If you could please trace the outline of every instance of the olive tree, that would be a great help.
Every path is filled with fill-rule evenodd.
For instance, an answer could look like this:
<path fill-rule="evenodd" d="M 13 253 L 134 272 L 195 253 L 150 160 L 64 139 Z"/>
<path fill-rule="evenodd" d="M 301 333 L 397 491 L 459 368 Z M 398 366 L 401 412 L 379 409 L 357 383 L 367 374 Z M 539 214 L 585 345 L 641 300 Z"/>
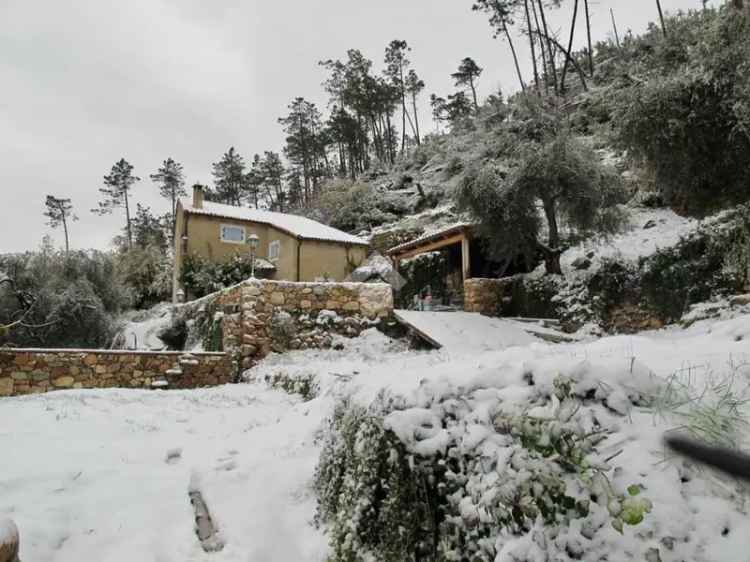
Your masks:
<path fill-rule="evenodd" d="M 577 234 L 614 232 L 621 222 L 622 212 L 617 204 L 623 200 L 621 183 L 615 171 L 599 163 L 597 155 L 589 148 L 569 135 L 566 131 L 562 131 L 546 143 L 529 143 L 523 147 L 515 166 L 507 169 L 492 162 L 467 173 L 457 193 L 459 205 L 474 215 L 481 235 L 488 241 L 490 252 L 498 258 L 523 254 L 530 257 L 542 256 L 547 274 L 561 274 L 560 255 L 563 251 L 561 229 L 562 223 Z"/>

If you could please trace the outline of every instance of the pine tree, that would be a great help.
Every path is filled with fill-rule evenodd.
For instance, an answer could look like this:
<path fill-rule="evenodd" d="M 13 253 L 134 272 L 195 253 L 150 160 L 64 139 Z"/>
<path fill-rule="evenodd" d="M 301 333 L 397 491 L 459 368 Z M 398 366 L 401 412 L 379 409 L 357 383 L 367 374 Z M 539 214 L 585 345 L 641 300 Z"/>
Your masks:
<path fill-rule="evenodd" d="M 307 101 L 302 96 L 294 99 L 288 107 L 290 111 L 288 115 L 277 119 L 287 133 L 286 144 L 284 151 L 287 158 L 292 164 L 302 169 L 304 181 L 304 189 L 305 203 L 310 202 L 313 192 L 317 190 L 319 178 L 325 175 L 325 169 L 321 164 L 321 158 L 325 160 L 325 146 L 321 139 L 320 134 L 322 130 L 321 115 L 315 104 Z"/>
<path fill-rule="evenodd" d="M 329 60 L 319 63 L 330 71 L 331 75 L 324 83 L 326 90 L 331 96 L 329 103 L 333 108 L 326 131 L 321 131 L 321 138 L 329 144 L 338 146 L 339 170 L 340 175 L 349 174 L 352 178 L 370 167 L 370 148 L 374 149 L 375 157 L 382 162 L 393 164 L 397 150 L 396 131 L 392 121 L 393 114 L 402 100 L 402 93 L 390 78 L 386 79 L 371 75 L 372 62 L 355 49 L 347 51 L 347 62 Z M 411 121 L 408 111 L 405 116 Z"/>
<path fill-rule="evenodd" d="M 182 165 L 176 162 L 172 158 L 168 158 L 157 171 L 156 173 L 150 175 L 150 179 L 154 182 L 158 184 L 161 196 L 171 202 L 171 212 L 170 216 L 171 232 L 172 240 L 175 235 L 176 215 L 176 208 L 179 197 L 184 197 L 186 193 L 184 186 L 185 184 Z"/>
<path fill-rule="evenodd" d="M 408 117 L 410 122 L 415 136 L 416 136 L 416 131 L 406 108 L 406 92 L 405 73 L 410 64 L 407 54 L 411 50 L 406 41 L 402 40 L 393 40 L 386 49 L 385 56 L 385 63 L 386 65 L 385 76 L 396 89 L 401 103 L 402 113 L 402 129 L 401 152 L 405 150 L 406 136 L 406 122 Z"/>
<path fill-rule="evenodd" d="M 445 106 L 447 118 L 451 123 L 453 125 L 466 118 L 470 117 L 473 111 L 473 107 L 471 102 L 463 91 L 460 91 L 448 96 L 448 101 Z"/>
<path fill-rule="evenodd" d="M 267 194 L 269 207 L 284 213 L 286 201 L 286 194 L 283 187 L 283 181 L 285 170 L 279 154 L 271 151 L 266 151 L 260 165 L 263 181 Z"/>
<path fill-rule="evenodd" d="M 246 181 L 247 191 L 253 205 L 257 210 L 259 207 L 259 201 L 261 188 L 263 184 L 263 173 L 261 169 L 261 159 L 259 155 L 255 154 L 249 171 L 246 177 Z"/>
<path fill-rule="evenodd" d="M 46 209 L 44 215 L 49 219 L 48 224 L 51 228 L 56 228 L 62 225 L 64 233 L 66 254 L 69 254 L 69 243 L 68 220 L 74 221 L 79 220 L 77 216 L 73 214 L 72 209 L 71 198 L 58 198 L 51 195 L 47 195 L 45 202 Z"/>
<path fill-rule="evenodd" d="M 433 93 L 430 97 L 430 104 L 432 111 L 432 116 L 438 133 L 440 129 L 440 123 L 447 120 L 447 103 L 445 99 Z"/>
<path fill-rule="evenodd" d="M 297 209 L 301 207 L 303 202 L 302 199 L 302 183 L 300 170 L 297 168 L 289 168 L 286 175 L 287 193 L 287 198 L 288 206 L 293 209 Z"/>
<path fill-rule="evenodd" d="M 241 155 L 235 151 L 234 147 L 230 147 L 229 151 L 224 154 L 219 162 L 212 164 L 215 189 L 215 195 L 218 200 L 228 205 L 241 206 L 247 190 L 247 183 L 245 173 L 245 165 L 244 160 Z"/>
<path fill-rule="evenodd" d="M 113 166 L 109 175 L 104 176 L 104 187 L 98 189 L 103 196 L 103 200 L 99 202 L 99 207 L 96 209 L 91 209 L 93 213 L 101 215 L 111 214 L 115 208 L 121 207 L 125 209 L 127 241 L 128 249 L 132 248 L 133 242 L 131 223 L 129 200 L 129 193 L 136 181 L 140 181 L 139 177 L 132 175 L 133 166 L 123 158 Z"/>
<path fill-rule="evenodd" d="M 150 246 L 156 247 L 165 252 L 168 246 L 167 232 L 171 227 L 171 215 L 168 214 L 162 218 L 154 215 L 149 206 L 144 206 L 138 203 L 136 208 L 136 212 L 132 220 L 133 243 L 136 248 L 144 249 Z"/>
<path fill-rule="evenodd" d="M 520 8 L 521 0 L 475 0 L 472 9 L 476 11 L 481 11 L 488 14 L 490 24 L 494 30 L 494 38 L 503 34 L 507 40 L 514 62 L 519 82 L 522 90 L 526 88 L 521 71 L 519 61 L 509 28 L 513 25 L 513 17 L 516 11 Z M 538 1 L 541 8 L 541 0 Z"/>
<path fill-rule="evenodd" d="M 451 75 L 454 80 L 457 87 L 467 87 L 471 90 L 474 108 L 477 113 L 479 109 L 477 98 L 475 81 L 479 78 L 483 71 L 472 58 L 466 57 L 461 62 L 457 71 Z"/>
<path fill-rule="evenodd" d="M 417 106 L 417 97 L 425 87 L 424 81 L 420 79 L 415 71 L 411 68 L 406 78 L 406 91 L 411 96 L 415 127 L 416 131 L 416 141 L 419 146 L 421 143 Z"/>

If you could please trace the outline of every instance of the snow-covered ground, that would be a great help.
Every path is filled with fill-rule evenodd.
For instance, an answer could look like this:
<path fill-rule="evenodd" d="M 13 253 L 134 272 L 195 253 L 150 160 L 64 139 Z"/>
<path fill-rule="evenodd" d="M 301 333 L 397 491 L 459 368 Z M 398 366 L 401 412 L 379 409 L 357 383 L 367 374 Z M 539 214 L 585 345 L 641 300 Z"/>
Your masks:
<path fill-rule="evenodd" d="M 148 310 L 130 312 L 128 316 L 123 318 L 124 323 L 115 340 L 121 349 L 140 350 L 161 350 L 166 348 L 165 344 L 158 338 L 158 334 L 170 324 L 172 305 L 168 303 L 160 303 Z"/>
<path fill-rule="evenodd" d="M 627 208 L 627 222 L 622 231 L 614 235 L 589 238 L 565 251 L 561 256 L 561 265 L 567 277 L 579 275 L 588 275 L 597 270 L 603 259 L 617 259 L 623 261 L 635 262 L 640 258 L 654 254 L 657 250 L 674 246 L 683 238 L 700 228 L 701 221 L 692 218 L 679 216 L 669 209 L 659 208 L 653 209 L 642 207 Z M 591 267 L 584 271 L 577 271 L 573 265 L 576 260 L 584 259 L 590 256 Z M 540 265 L 534 273 L 544 275 L 544 266 Z M 720 220 L 721 214 L 707 220 Z"/>
<path fill-rule="evenodd" d="M 699 321 L 690 327 L 557 345 L 520 341 L 513 347 L 452 346 L 433 352 L 413 351 L 373 330 L 337 349 L 272 355 L 248 374 L 250 382 L 203 390 L 177 391 L 104 390 L 100 391 L 66 391 L 0 400 L 0 518 L 14 519 L 21 533 L 21 559 L 36 562 L 109 561 L 324 561 L 328 552 L 324 533 L 310 525 L 316 509 L 310 485 L 319 452 L 318 432 L 338 397 L 346 395 L 367 403 L 384 387 L 417 401 L 428 385 L 431 393 L 452 392 L 465 387 L 509 385 L 504 398 L 512 401 L 522 372 L 582 373 L 600 378 L 604 384 L 626 384 L 632 373 L 665 378 L 676 372 L 689 373 L 696 389 L 709 377 L 732 371 L 742 392 L 750 375 L 750 314 L 715 321 Z M 729 485 L 715 483 L 704 475 L 685 488 L 673 465 L 661 463 L 659 436 L 676 423 L 647 412 L 634 412 L 611 440 L 624 440 L 624 452 L 612 462 L 643 482 L 655 508 L 647 518 L 645 530 L 691 536 L 691 546 L 661 551 L 662 562 L 681 560 L 747 561 L 746 539 L 750 531 L 750 518 L 742 514 L 744 507 Z M 195 536 L 188 490 L 193 485 L 202 491 L 226 547 L 220 553 L 204 554 Z M 281 373 L 291 377 L 314 376 L 320 390 L 310 402 L 267 387 L 263 376 Z M 625 528 L 626 536 L 641 531 Z"/>

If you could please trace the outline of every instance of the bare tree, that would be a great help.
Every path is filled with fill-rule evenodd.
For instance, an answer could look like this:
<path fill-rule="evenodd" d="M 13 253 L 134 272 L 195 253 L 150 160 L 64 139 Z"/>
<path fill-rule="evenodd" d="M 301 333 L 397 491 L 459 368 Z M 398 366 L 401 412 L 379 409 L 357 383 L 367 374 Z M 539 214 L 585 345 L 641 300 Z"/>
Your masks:
<path fill-rule="evenodd" d="M 615 17 L 612 8 L 610 8 L 611 22 L 612 20 L 613 29 L 616 42 L 618 49 L 622 47 L 621 46 L 617 29 Z"/>
<path fill-rule="evenodd" d="M 593 48 L 592 46 L 591 29 L 590 17 L 589 4 L 589 0 L 584 0 L 587 34 L 588 59 L 589 65 L 590 76 L 593 77 L 594 73 Z"/>
<path fill-rule="evenodd" d="M 526 19 L 529 38 L 532 61 L 535 84 L 537 94 L 540 94 L 540 83 L 537 65 L 536 52 L 534 35 L 532 31 L 532 26 L 530 17 L 529 0 L 524 0 L 525 17 Z"/>
<path fill-rule="evenodd" d="M 561 44 L 553 37 L 546 37 L 545 39 L 549 40 L 558 49 L 565 55 L 569 63 L 575 68 L 579 75 L 580 80 L 584 91 L 588 91 L 588 87 L 584 71 L 583 70 L 580 65 L 571 54 L 569 54 Z M 536 33 L 541 36 L 542 35 L 541 31 Z"/>
<path fill-rule="evenodd" d="M 536 7 L 536 3 L 532 0 L 531 3 L 531 7 L 535 22 L 535 34 L 539 41 L 543 68 L 543 78 L 545 86 L 545 93 L 549 94 L 549 75 L 547 61 L 547 56 L 544 44 L 544 40 L 541 32 L 541 28 Z"/>
<path fill-rule="evenodd" d="M 517 54 L 510 32 L 509 28 L 513 23 L 512 19 L 513 13 L 518 6 L 519 0 L 476 0 L 471 9 L 478 11 L 483 11 L 489 15 L 489 21 L 494 30 L 494 37 L 498 37 L 502 33 L 508 42 L 513 58 L 515 67 L 521 88 L 524 92 L 527 89 L 523 79 Z"/>
<path fill-rule="evenodd" d="M 568 47 L 566 51 L 566 58 L 563 66 L 560 85 L 561 93 L 565 91 L 565 81 L 569 62 L 572 58 L 572 50 L 574 37 L 579 4 L 579 0 L 574 0 L 573 14 L 572 19 Z"/>
<path fill-rule="evenodd" d="M 656 0 L 656 3 L 660 20 L 660 22 L 663 34 L 666 38 L 667 32 L 666 28 L 662 9 L 660 0 Z"/>
<path fill-rule="evenodd" d="M 546 39 L 554 88 L 555 94 L 559 94 L 557 71 L 555 61 L 555 53 L 553 49 L 553 43 L 549 32 L 542 0 L 537 0 L 539 12 L 542 23 L 543 35 Z"/>

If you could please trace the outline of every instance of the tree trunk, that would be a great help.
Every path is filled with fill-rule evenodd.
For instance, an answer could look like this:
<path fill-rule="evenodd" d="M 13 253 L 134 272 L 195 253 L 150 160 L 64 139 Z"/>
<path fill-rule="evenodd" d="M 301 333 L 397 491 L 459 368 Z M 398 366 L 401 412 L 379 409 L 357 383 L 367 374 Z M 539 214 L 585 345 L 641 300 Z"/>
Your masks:
<path fill-rule="evenodd" d="M 503 28 L 511 50 L 516 70 L 521 87 L 524 93 L 526 89 L 521 72 L 517 55 L 513 44 L 512 39 L 507 26 L 507 22 L 503 21 Z"/>
<path fill-rule="evenodd" d="M 417 146 L 421 145 L 421 142 L 419 126 L 418 116 L 416 100 L 416 93 L 412 93 L 412 103 L 416 130 L 416 134 Z M 475 98 L 475 105 L 476 103 L 476 96 Z"/>
<path fill-rule="evenodd" d="M 616 22 L 612 8 L 610 8 L 611 19 L 612 21 L 614 33 L 616 41 L 616 44 L 619 50 L 621 46 L 617 29 Z"/>
<path fill-rule="evenodd" d="M 588 57 L 590 76 L 593 77 L 594 75 L 593 46 L 592 48 L 591 29 L 590 19 L 589 4 L 589 0 L 584 0 L 585 13 L 586 19 L 587 34 L 588 52 Z"/>
<path fill-rule="evenodd" d="M 391 163 L 393 164 L 395 161 L 395 143 L 392 137 L 392 125 L 390 119 L 390 114 L 386 113 L 386 129 L 387 147 Z"/>
<path fill-rule="evenodd" d="M 407 111 L 406 115 L 413 133 L 415 136 L 416 139 L 416 131 L 415 126 L 412 120 L 411 115 L 408 111 Z"/>
<path fill-rule="evenodd" d="M 666 38 L 667 32 L 666 28 L 662 9 L 660 0 L 656 0 L 656 3 L 660 20 L 660 22 L 663 34 Z"/>
<path fill-rule="evenodd" d="M 583 70 L 578 63 L 573 57 L 568 55 L 568 54 L 559 42 L 553 38 L 548 38 L 560 51 L 564 53 L 567 59 L 574 68 L 575 68 L 579 75 L 584 91 L 588 91 L 588 88 L 585 76 Z"/>
<path fill-rule="evenodd" d="M 542 22 L 544 33 L 544 35 L 547 39 L 548 54 L 549 56 L 555 94 L 559 94 L 558 84 L 558 80 L 555 59 L 554 52 L 552 48 L 552 42 L 551 42 L 542 0 L 537 0 L 540 15 Z"/>
<path fill-rule="evenodd" d="M 544 202 L 543 207 L 548 226 L 548 245 L 539 244 L 544 256 L 546 273 L 551 274 L 562 274 L 560 259 L 561 250 L 559 248 L 559 231 L 556 214 L 556 207 L 554 199 L 552 199 Z"/>
<path fill-rule="evenodd" d="M 529 4 L 529 0 L 525 0 L 524 4 L 530 45 L 533 69 L 535 83 L 535 87 L 537 94 L 540 94 L 540 84 L 537 63 L 536 57 L 535 40 L 532 31 L 532 27 L 530 17 Z M 474 92 L 474 100 L 476 106 L 476 95 Z M 474 89 L 472 80 L 472 82 L 472 92 Z"/>
<path fill-rule="evenodd" d="M 562 275 L 562 271 L 560 261 L 561 252 L 553 250 L 550 251 L 548 248 L 544 247 L 542 250 L 543 255 L 545 264 L 545 270 L 546 274 L 553 275 Z"/>
<path fill-rule="evenodd" d="M 69 253 L 69 239 L 67 223 L 66 217 L 64 211 L 62 214 L 62 221 L 64 232 L 66 257 Z"/>
<path fill-rule="evenodd" d="M 474 84 L 473 77 L 469 77 L 470 83 L 470 88 L 472 92 L 473 102 L 476 114 L 480 111 L 479 110 L 477 98 L 476 89 Z"/>
<path fill-rule="evenodd" d="M 177 198 L 176 189 L 173 187 L 171 191 L 171 198 L 172 212 L 171 216 L 172 222 L 172 241 L 174 244 L 176 233 L 176 208 Z"/>
<path fill-rule="evenodd" d="M 565 93 L 565 82 L 569 61 L 572 57 L 572 50 L 575 30 L 578 10 L 579 0 L 575 0 L 574 3 L 572 20 L 569 40 L 566 57 L 562 71 L 560 87 L 562 93 Z"/>
<path fill-rule="evenodd" d="M 403 73 L 403 68 L 400 63 L 400 87 L 402 107 L 402 131 L 401 152 L 403 153 L 405 149 L 406 131 L 406 108 L 405 93 Z"/>
<path fill-rule="evenodd" d="M 126 228 L 128 243 L 128 250 L 132 250 L 132 233 L 130 216 L 129 209 L 129 202 L 128 193 L 126 189 L 124 192 L 124 197 L 126 216 Z"/>
<path fill-rule="evenodd" d="M 547 57 L 543 39 L 541 34 L 541 30 L 535 2 L 532 0 L 531 4 L 532 12 L 534 16 L 536 33 L 539 40 L 541 54 L 542 58 L 543 72 L 542 76 L 545 88 L 545 93 L 549 95 L 549 73 L 547 63 Z"/>

